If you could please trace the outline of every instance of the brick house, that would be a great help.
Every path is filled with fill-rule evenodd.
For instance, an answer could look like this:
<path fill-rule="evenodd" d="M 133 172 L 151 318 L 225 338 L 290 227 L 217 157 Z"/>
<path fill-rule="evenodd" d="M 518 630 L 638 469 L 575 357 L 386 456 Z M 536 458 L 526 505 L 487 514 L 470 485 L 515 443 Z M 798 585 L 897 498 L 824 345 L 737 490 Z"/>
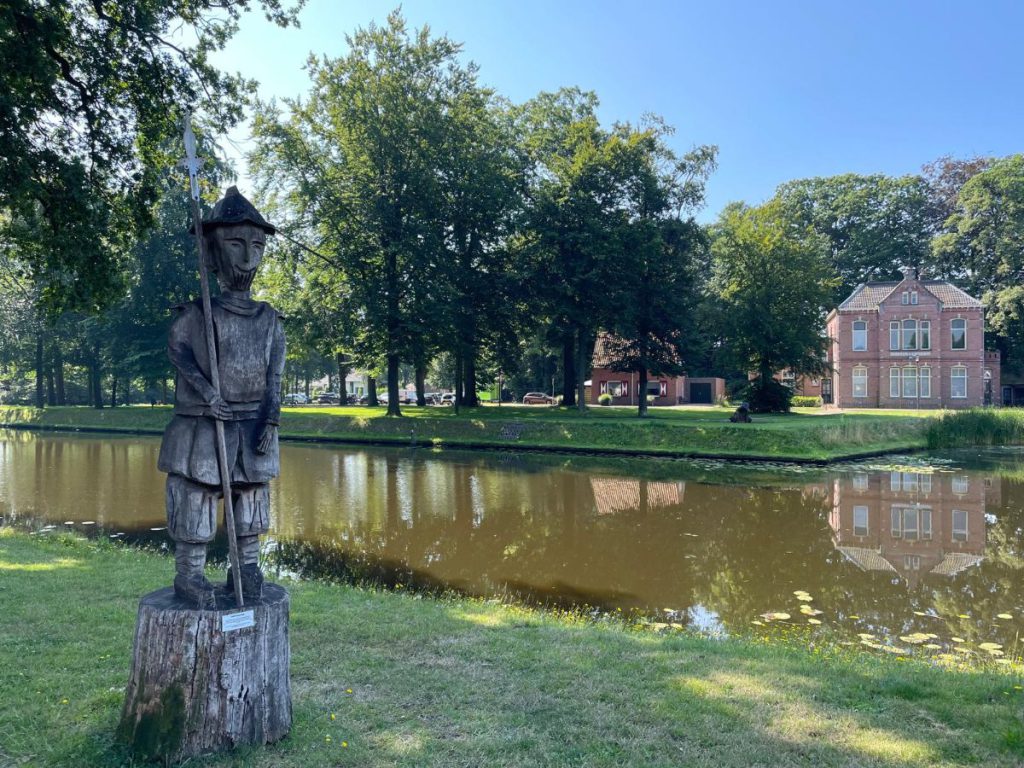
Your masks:
<path fill-rule="evenodd" d="M 653 398 L 652 405 L 658 406 L 684 404 L 715 404 L 725 397 L 725 380 L 720 378 L 660 375 L 649 371 L 647 385 L 648 394 Z M 601 394 L 611 394 L 613 405 L 639 405 L 639 377 L 636 373 L 612 371 L 605 344 L 607 337 L 603 335 L 598 338 L 595 348 L 591 378 L 586 384 L 589 393 L 587 399 L 590 404 L 598 404 Z"/>
<path fill-rule="evenodd" d="M 874 282 L 859 285 L 826 319 L 826 328 L 830 341 L 827 357 L 833 371 L 820 382 L 823 401 L 841 408 L 960 408 L 997 403 L 1000 391 L 1000 354 L 984 350 L 984 309 L 982 303 L 945 280 L 921 280 L 914 269 L 906 269 L 902 281 Z"/>
<path fill-rule="evenodd" d="M 984 560 L 986 545 L 986 508 L 1001 501 L 1001 490 L 997 480 L 960 473 L 924 473 L 893 471 L 887 474 L 858 472 L 835 479 L 826 495 L 830 502 L 829 520 L 835 547 L 845 558 L 865 571 L 876 571 L 898 576 L 912 586 L 926 573 L 952 577 Z"/>

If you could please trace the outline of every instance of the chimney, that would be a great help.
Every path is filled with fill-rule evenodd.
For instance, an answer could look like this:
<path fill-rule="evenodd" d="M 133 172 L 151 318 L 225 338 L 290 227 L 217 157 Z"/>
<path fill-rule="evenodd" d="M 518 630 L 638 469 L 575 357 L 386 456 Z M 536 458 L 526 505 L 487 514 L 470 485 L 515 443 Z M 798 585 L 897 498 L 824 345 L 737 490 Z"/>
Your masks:
<path fill-rule="evenodd" d="M 905 280 L 915 280 L 919 279 L 919 269 L 915 266 L 904 266 L 901 271 Z"/>

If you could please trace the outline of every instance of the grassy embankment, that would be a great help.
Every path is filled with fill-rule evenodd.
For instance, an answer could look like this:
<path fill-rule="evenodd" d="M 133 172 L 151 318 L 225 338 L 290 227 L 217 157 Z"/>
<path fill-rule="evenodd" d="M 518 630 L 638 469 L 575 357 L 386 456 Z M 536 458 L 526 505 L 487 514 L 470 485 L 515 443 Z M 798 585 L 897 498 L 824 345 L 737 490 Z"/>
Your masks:
<path fill-rule="evenodd" d="M 735 640 L 717 641 L 670 629 L 656 632 L 470 599 L 430 600 L 410 595 L 307 582 L 291 584 L 294 728 L 280 745 L 190 762 L 193 766 L 564 766 L 908 766 L 1019 765 L 1024 756 L 1020 670 L 940 669 L 918 659 L 879 658 L 853 650 Z M 122 766 L 131 761 L 113 738 L 127 677 L 138 596 L 167 583 L 172 563 L 164 556 L 61 535 L 33 536 L 0 527 L 0 765 L 63 766 Z"/>
<path fill-rule="evenodd" d="M 406 418 L 387 418 L 383 408 L 309 406 L 284 409 L 281 432 L 284 438 L 469 447 L 510 447 L 603 452 L 823 461 L 873 453 L 925 448 L 926 412 L 901 411 L 824 414 L 818 409 L 801 409 L 790 415 L 757 416 L 754 424 L 740 425 L 728 423 L 731 408 L 653 408 L 649 419 L 636 419 L 635 409 L 596 407 L 583 414 L 571 409 L 519 406 L 485 407 L 463 410 L 457 416 L 451 408 L 402 408 Z M 0 426 L 31 426 L 43 428 L 92 429 L 161 433 L 170 417 L 170 408 L 137 407 L 98 410 L 82 407 L 59 407 L 43 409 L 0 405 Z"/>

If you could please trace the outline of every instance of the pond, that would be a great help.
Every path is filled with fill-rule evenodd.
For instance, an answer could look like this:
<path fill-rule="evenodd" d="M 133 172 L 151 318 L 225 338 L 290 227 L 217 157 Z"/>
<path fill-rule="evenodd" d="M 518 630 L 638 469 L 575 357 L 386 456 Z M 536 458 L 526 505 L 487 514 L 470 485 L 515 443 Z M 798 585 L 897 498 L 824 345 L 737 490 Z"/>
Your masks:
<path fill-rule="evenodd" d="M 941 654 L 966 650 L 986 658 L 1019 656 L 1018 639 L 1024 623 L 1024 451 L 1008 449 L 902 457 L 824 468 L 697 461 L 628 460 L 573 456 L 350 447 L 289 443 L 282 446 L 282 476 L 272 484 L 273 529 L 263 548 L 268 572 L 458 591 L 589 611 L 643 616 L 649 621 L 718 633 L 799 632 L 889 648 L 917 645 Z M 38 530 L 74 529 L 89 534 L 164 545 L 164 476 L 155 469 L 159 440 L 151 438 L 0 431 L 0 522 Z"/>

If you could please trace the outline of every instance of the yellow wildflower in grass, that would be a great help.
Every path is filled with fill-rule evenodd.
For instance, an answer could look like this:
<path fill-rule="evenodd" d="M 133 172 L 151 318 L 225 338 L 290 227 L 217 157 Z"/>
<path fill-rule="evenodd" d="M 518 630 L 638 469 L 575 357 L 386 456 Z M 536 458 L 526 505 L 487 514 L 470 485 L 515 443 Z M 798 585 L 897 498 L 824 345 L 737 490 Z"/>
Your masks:
<path fill-rule="evenodd" d="M 347 689 L 346 690 L 346 694 L 352 694 L 353 692 L 354 691 L 350 688 L 349 688 Z"/>
<path fill-rule="evenodd" d="M 343 748 L 347 748 L 348 747 L 348 743 L 347 741 L 343 741 L 341 744 L 341 745 Z"/>
<path fill-rule="evenodd" d="M 335 713 L 331 713 L 330 716 L 330 720 L 333 721 L 336 719 Z"/>

